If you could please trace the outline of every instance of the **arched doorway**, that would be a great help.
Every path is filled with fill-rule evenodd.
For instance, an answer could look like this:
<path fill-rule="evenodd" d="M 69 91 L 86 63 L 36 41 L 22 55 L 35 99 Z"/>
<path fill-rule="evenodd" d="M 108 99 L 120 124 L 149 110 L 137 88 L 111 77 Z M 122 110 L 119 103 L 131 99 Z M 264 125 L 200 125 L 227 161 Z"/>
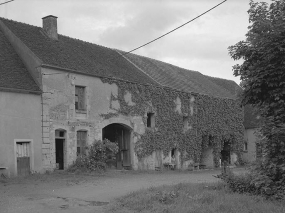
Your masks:
<path fill-rule="evenodd" d="M 131 132 L 130 128 L 129 128 L 124 125 L 116 123 L 115 123 L 108 125 L 102 129 L 102 139 L 107 139 L 111 141 L 112 142 L 117 142 L 119 147 L 119 151 L 117 155 L 116 156 L 116 160 L 108 163 L 110 167 L 114 167 L 118 169 L 131 169 L 131 155 L 130 146 L 131 136 Z"/>

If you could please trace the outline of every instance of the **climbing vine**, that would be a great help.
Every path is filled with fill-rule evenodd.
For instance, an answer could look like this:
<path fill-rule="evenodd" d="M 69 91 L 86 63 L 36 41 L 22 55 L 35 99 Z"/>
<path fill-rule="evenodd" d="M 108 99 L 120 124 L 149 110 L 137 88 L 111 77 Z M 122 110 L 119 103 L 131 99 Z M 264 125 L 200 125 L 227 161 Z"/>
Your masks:
<path fill-rule="evenodd" d="M 115 83 L 118 87 L 118 97 L 111 96 L 111 101 L 118 100 L 120 104 L 120 108 L 114 116 L 120 114 L 128 116 L 142 116 L 145 127 L 147 120 L 147 113 L 151 112 L 155 114 L 155 128 L 146 128 L 145 134 L 141 135 L 135 146 L 136 154 L 140 158 L 150 155 L 157 150 L 161 150 L 166 155 L 174 148 L 181 152 L 182 160 L 192 159 L 198 163 L 201 159 L 202 150 L 210 146 L 213 148 L 214 160 L 216 167 L 219 163 L 220 155 L 224 141 L 230 141 L 231 146 L 231 150 L 239 154 L 243 146 L 243 111 L 238 101 L 230 99 L 213 97 L 200 94 L 192 94 L 163 87 L 157 87 L 149 85 L 144 85 L 109 79 L 102 79 L 104 83 Z M 136 104 L 130 105 L 125 101 L 124 97 L 127 92 L 132 93 L 132 101 Z M 177 109 L 176 99 L 179 98 L 181 103 L 179 109 Z M 109 117 L 113 115 L 106 114 L 102 117 Z M 185 119 L 187 122 L 187 127 L 185 127 Z"/>

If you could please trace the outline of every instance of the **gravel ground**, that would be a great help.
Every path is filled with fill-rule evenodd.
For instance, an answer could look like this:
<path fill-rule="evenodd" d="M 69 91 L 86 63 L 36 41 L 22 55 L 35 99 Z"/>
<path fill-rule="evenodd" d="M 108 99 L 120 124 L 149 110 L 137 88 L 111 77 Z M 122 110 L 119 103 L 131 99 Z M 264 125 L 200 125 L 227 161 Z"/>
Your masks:
<path fill-rule="evenodd" d="M 184 182 L 196 183 L 211 182 L 219 181 L 213 175 L 219 174 L 221 170 L 202 170 L 198 171 L 188 172 L 174 171 L 152 172 L 120 171 L 110 171 L 104 174 L 83 175 L 79 174 L 72 174 L 64 172 L 56 172 L 51 174 L 39 175 L 33 175 L 22 178 L 0 179 L 0 213 L 58 213 L 56 212 L 65 213 L 85 213 L 104 212 L 105 207 L 116 198 L 127 194 L 133 191 L 153 186 L 168 185 Z M 235 169 L 234 171 L 239 173 L 244 172 L 244 169 Z"/>

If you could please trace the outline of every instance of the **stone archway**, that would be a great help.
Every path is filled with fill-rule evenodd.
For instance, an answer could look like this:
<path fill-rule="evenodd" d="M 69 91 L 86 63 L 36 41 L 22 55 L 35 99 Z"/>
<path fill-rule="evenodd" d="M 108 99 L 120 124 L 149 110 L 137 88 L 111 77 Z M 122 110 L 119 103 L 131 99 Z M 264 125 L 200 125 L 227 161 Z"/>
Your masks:
<path fill-rule="evenodd" d="M 115 142 L 118 143 L 119 148 L 119 152 L 116 156 L 116 160 L 111 160 L 108 164 L 109 167 L 119 169 L 131 169 L 131 128 L 123 124 L 117 123 L 113 123 L 106 126 L 102 129 L 102 139 L 107 139 L 111 141 L 111 142 Z"/>

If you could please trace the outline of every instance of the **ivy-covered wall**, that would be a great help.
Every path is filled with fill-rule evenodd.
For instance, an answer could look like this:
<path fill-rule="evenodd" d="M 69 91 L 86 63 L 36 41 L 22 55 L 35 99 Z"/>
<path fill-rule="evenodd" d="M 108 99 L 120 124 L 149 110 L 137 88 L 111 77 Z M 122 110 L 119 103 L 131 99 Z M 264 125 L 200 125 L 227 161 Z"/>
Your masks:
<path fill-rule="evenodd" d="M 215 98 L 199 94 L 191 94 L 167 88 L 150 86 L 122 81 L 88 76 L 63 72 L 46 69 L 42 72 L 51 74 L 43 77 L 43 85 L 44 91 L 42 99 L 43 103 L 43 142 L 42 146 L 43 160 L 45 168 L 55 168 L 56 163 L 55 152 L 55 130 L 60 129 L 66 131 L 65 150 L 65 169 L 76 159 L 77 131 L 87 131 L 87 145 L 91 144 L 96 140 L 101 140 L 103 135 L 103 128 L 111 124 L 115 123 L 127 126 L 131 130 L 130 150 L 132 169 L 153 169 L 170 159 L 169 152 L 175 147 L 175 157 L 178 168 L 187 167 L 189 162 L 201 162 L 201 154 L 203 150 L 208 150 L 213 157 L 207 157 L 207 161 L 215 158 L 215 166 L 218 166 L 222 147 L 225 140 L 230 141 L 233 149 L 237 154 L 243 147 L 243 111 L 238 102 L 230 99 Z M 86 112 L 75 111 L 75 85 L 85 86 L 85 96 Z M 151 128 L 147 128 L 147 113 L 153 113 L 155 117 L 155 125 Z"/>
<path fill-rule="evenodd" d="M 143 85 L 107 79 L 102 79 L 103 83 L 116 84 L 118 87 L 118 97 L 112 96 L 109 102 L 119 101 L 120 107 L 116 113 L 106 114 L 100 115 L 107 119 L 120 114 L 128 116 L 142 116 L 146 127 L 147 119 L 147 113 L 155 113 L 155 127 L 151 128 L 146 128 L 144 135 L 136 135 L 139 139 L 135 145 L 135 152 L 139 159 L 152 155 L 156 151 L 161 150 L 166 157 L 170 151 L 175 147 L 181 154 L 181 162 L 191 159 L 195 162 L 200 162 L 202 151 L 210 145 L 213 149 L 215 167 L 219 165 L 220 155 L 224 142 L 229 141 L 232 149 L 239 157 L 243 147 L 243 110 L 238 101 L 230 99 L 220 98 L 199 94 L 191 94 L 166 88 Z"/>

